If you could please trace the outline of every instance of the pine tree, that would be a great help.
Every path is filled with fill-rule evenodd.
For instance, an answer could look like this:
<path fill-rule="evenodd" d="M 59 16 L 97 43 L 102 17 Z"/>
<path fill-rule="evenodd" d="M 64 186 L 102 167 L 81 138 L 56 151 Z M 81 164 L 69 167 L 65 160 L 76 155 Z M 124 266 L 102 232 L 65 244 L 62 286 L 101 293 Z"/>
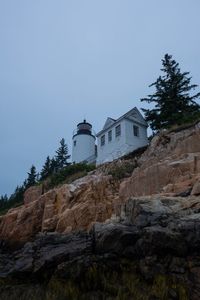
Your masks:
<path fill-rule="evenodd" d="M 198 93 L 190 96 L 190 92 L 198 86 L 194 84 L 190 84 L 191 78 L 192 77 L 188 77 L 189 72 L 181 73 L 178 63 L 174 60 L 173 60 L 171 55 L 166 54 L 162 62 L 163 67 L 161 70 L 164 74 L 157 79 L 156 82 L 152 83 L 149 87 L 154 86 L 156 90 L 154 94 L 150 95 L 146 98 L 141 99 L 141 101 L 145 101 L 149 103 L 155 103 L 155 108 L 151 109 L 141 109 L 144 111 L 146 120 L 149 124 L 152 130 L 159 130 L 163 128 L 168 128 L 174 125 L 179 125 L 184 123 L 193 121 L 198 118 L 200 118 L 200 106 L 193 100 L 199 98 L 200 93 Z"/>
<path fill-rule="evenodd" d="M 24 189 L 25 190 L 27 186 L 27 179 L 25 179 L 22 186 Z"/>
<path fill-rule="evenodd" d="M 67 160 L 70 158 L 70 155 L 68 155 L 68 147 L 66 143 L 65 145 L 65 140 L 63 137 L 60 142 L 60 146 L 56 152 L 55 160 L 57 165 L 58 170 L 59 170 L 68 165 L 68 164 Z"/>
<path fill-rule="evenodd" d="M 15 204 L 23 202 L 23 199 L 25 190 L 25 186 L 23 185 L 21 186 L 17 186 L 14 193 L 10 196 L 9 201 L 11 203 Z"/>
<path fill-rule="evenodd" d="M 4 196 L 3 194 L 0 198 L 0 209 L 4 208 L 7 204 L 8 202 L 8 197 L 6 193 Z"/>
<path fill-rule="evenodd" d="M 51 174 L 53 174 L 57 172 L 58 170 L 58 164 L 55 158 L 53 158 L 52 157 L 50 166 L 51 172 Z"/>
<path fill-rule="evenodd" d="M 34 165 L 32 165 L 30 169 L 30 173 L 29 171 L 26 185 L 26 189 L 27 188 L 36 184 L 37 180 L 36 182 L 37 174 L 36 169 Z"/>
<path fill-rule="evenodd" d="M 0 201 L 3 202 L 7 202 L 9 200 L 7 194 L 4 195 L 3 194 L 0 198 Z"/>
<path fill-rule="evenodd" d="M 52 164 L 51 160 L 49 156 L 47 156 L 44 166 L 42 168 L 40 175 L 41 175 L 40 179 L 43 180 L 45 179 L 52 174 L 53 170 L 52 169 Z"/>

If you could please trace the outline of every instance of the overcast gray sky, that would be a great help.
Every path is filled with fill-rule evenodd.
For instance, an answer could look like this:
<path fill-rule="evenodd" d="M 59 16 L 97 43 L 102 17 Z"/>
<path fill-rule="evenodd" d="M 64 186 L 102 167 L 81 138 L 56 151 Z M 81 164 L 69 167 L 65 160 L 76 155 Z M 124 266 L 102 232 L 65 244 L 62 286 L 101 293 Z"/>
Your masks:
<path fill-rule="evenodd" d="M 107 116 L 116 118 L 135 106 L 139 108 L 144 107 L 144 103 L 140 104 L 140 99 L 152 91 L 147 87 L 160 75 L 161 61 L 165 53 L 171 54 L 179 63 L 182 71 L 190 71 L 193 78 L 193 83 L 200 84 L 200 0 L 194 0 L 46 0 L 0 0 L 0 195 L 6 193 L 10 194 L 15 188 L 17 184 L 21 184 L 26 176 L 31 164 L 35 164 L 39 171 L 48 154 L 52 156 L 59 145 L 59 141 L 63 136 L 71 147 L 72 132 L 78 122 L 82 121 L 84 117 L 92 123 L 96 132 L 100 130 Z"/>

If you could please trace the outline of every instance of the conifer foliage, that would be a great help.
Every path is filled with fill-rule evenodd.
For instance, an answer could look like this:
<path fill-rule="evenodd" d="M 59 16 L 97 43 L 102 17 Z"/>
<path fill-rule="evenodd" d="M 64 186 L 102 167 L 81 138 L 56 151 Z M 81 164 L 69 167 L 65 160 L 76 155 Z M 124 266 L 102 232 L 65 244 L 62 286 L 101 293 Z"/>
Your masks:
<path fill-rule="evenodd" d="M 30 172 L 28 174 L 27 182 L 26 186 L 27 188 L 36 184 L 37 180 L 37 175 L 36 168 L 33 164 L 30 169 Z"/>
<path fill-rule="evenodd" d="M 24 184 L 21 186 L 17 186 L 17 187 L 14 192 L 8 199 L 8 197 L 7 195 L 3 196 L 0 197 L 0 214 L 4 213 L 5 212 L 12 207 L 15 207 L 22 204 L 23 203 L 23 199 L 24 193 L 26 189 L 25 185 Z"/>
<path fill-rule="evenodd" d="M 26 190 L 30 187 L 41 183 L 49 177 L 51 184 L 58 183 L 64 179 L 67 175 L 71 175 L 79 171 L 82 171 L 83 168 L 86 169 L 86 167 L 81 165 L 75 166 L 70 167 L 68 161 L 70 157 L 68 153 L 68 147 L 63 137 L 60 142 L 60 146 L 57 150 L 55 156 L 51 159 L 48 155 L 40 173 L 40 177 L 36 170 L 36 166 L 32 165 L 28 173 L 28 175 L 23 184 L 15 189 L 14 193 L 9 197 L 5 195 L 0 196 L 0 214 L 6 212 L 9 208 L 17 206 L 23 203 L 24 194 Z"/>
<path fill-rule="evenodd" d="M 40 175 L 41 175 L 40 180 L 44 180 L 45 179 L 52 174 L 52 162 L 49 156 L 47 156 L 47 158 L 45 162 L 43 167 L 42 168 Z"/>
<path fill-rule="evenodd" d="M 185 72 L 181 73 L 178 63 L 173 59 L 171 55 L 166 54 L 162 62 L 162 69 L 163 75 L 158 77 L 156 81 L 149 86 L 151 87 L 155 87 L 155 94 L 150 95 L 146 98 L 141 99 L 141 101 L 145 101 L 148 103 L 155 103 L 155 107 L 152 109 L 142 109 L 144 112 L 146 120 L 149 124 L 152 130 L 159 130 L 163 128 L 168 128 L 172 126 L 194 121 L 195 120 L 200 117 L 200 106 L 194 100 L 200 97 L 200 93 L 190 95 L 190 92 L 198 86 L 194 84 L 190 84 L 191 79 L 192 78 L 188 76 L 190 72 Z"/>
<path fill-rule="evenodd" d="M 70 157 L 70 155 L 68 155 L 68 147 L 66 143 L 65 144 L 65 140 L 63 137 L 60 142 L 60 146 L 56 152 L 55 160 L 57 165 L 58 170 L 59 170 L 68 165 L 68 160 Z"/>
<path fill-rule="evenodd" d="M 8 199 L 9 201 L 7 194 L 3 195 L 0 197 L 0 209 L 5 207 L 6 204 L 7 206 Z"/>

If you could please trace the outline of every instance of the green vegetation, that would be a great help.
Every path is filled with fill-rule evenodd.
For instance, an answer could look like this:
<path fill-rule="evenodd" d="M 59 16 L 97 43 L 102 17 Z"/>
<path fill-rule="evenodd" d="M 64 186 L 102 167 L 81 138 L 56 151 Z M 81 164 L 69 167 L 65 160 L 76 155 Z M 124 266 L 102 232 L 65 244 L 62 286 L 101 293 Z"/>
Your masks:
<path fill-rule="evenodd" d="M 30 169 L 30 172 L 28 172 L 28 177 L 26 181 L 25 187 L 26 189 L 31 186 L 35 185 L 37 182 L 37 175 L 36 168 L 33 164 Z"/>
<path fill-rule="evenodd" d="M 35 185 L 38 184 L 39 180 L 39 175 L 36 170 L 36 168 L 33 164 L 27 174 L 28 175 L 21 186 L 17 186 L 14 192 L 15 193 L 12 193 L 10 197 L 7 197 L 7 195 L 1 196 L 0 199 L 0 215 L 2 215 L 6 213 L 10 208 L 14 208 L 19 206 L 23 204 L 24 194 L 26 190 L 30 187 Z"/>
<path fill-rule="evenodd" d="M 127 154 L 120 158 L 123 160 L 137 159 L 138 158 L 147 150 L 148 146 L 144 146 L 139 148 L 135 150 L 134 150 L 131 152 Z"/>
<path fill-rule="evenodd" d="M 113 178 L 117 180 L 120 180 L 127 177 L 131 176 L 131 175 L 133 171 L 137 166 L 137 163 L 135 162 L 128 162 L 124 161 L 121 164 L 117 164 L 111 167 L 109 171 L 108 170 L 108 175 L 112 175 Z"/>
<path fill-rule="evenodd" d="M 23 204 L 24 192 L 25 194 L 26 189 L 37 184 L 43 184 L 45 185 L 45 189 L 48 190 L 61 184 L 66 183 L 70 183 L 74 181 L 75 180 L 87 175 L 88 173 L 96 168 L 95 165 L 89 165 L 84 163 L 81 163 L 77 164 L 70 164 L 67 166 L 50 175 L 44 180 L 40 179 L 36 181 L 36 172 L 35 167 L 32 166 L 27 178 L 22 186 L 16 188 L 15 192 L 8 199 L 7 195 L 1 196 L 0 201 L 0 215 L 4 214 L 11 208 L 13 208 Z"/>
<path fill-rule="evenodd" d="M 25 194 L 26 189 L 30 187 L 31 185 L 36 183 L 36 176 L 37 178 L 36 170 L 34 166 L 32 166 L 29 173 L 28 172 L 28 177 L 21 186 L 17 186 L 17 187 L 12 195 L 8 198 L 7 195 L 3 196 L 0 197 L 0 215 L 2 215 L 6 213 L 10 208 L 14 208 L 23 204 L 24 192 Z"/>
<path fill-rule="evenodd" d="M 141 99 L 141 101 L 145 101 L 148 103 L 155 103 L 155 108 L 151 109 L 143 109 L 145 114 L 146 120 L 149 124 L 152 130 L 157 131 L 164 128 L 170 128 L 175 125 L 179 125 L 192 122 L 195 120 L 200 119 L 200 105 L 193 100 L 200 98 L 200 93 L 198 93 L 190 96 L 190 92 L 198 86 L 194 84 L 190 84 L 191 78 L 192 77 L 188 77 L 189 72 L 181 73 L 178 63 L 174 60 L 173 60 L 171 55 L 166 54 L 162 60 L 162 64 L 163 68 L 161 70 L 164 74 L 157 79 L 156 82 L 152 83 L 149 87 L 154 86 L 156 90 L 154 94 L 150 95 L 146 98 Z"/>
<path fill-rule="evenodd" d="M 40 179 L 42 180 L 46 180 L 44 179 L 48 178 L 49 175 L 53 173 L 54 167 L 53 165 L 52 167 L 52 161 L 48 155 L 47 158 L 43 167 L 42 168 L 40 175 L 41 175 Z M 53 164 L 54 166 L 54 163 Z"/>
<path fill-rule="evenodd" d="M 56 171 L 61 169 L 68 165 L 68 160 L 70 157 L 70 155 L 68 155 L 68 147 L 66 143 L 65 142 L 64 138 L 62 138 L 60 142 L 60 146 L 56 152 L 55 160 L 56 164 Z"/>
<path fill-rule="evenodd" d="M 90 165 L 83 163 L 80 163 L 76 164 L 72 164 L 65 167 L 52 175 L 48 178 L 48 184 L 47 182 L 48 188 L 52 188 L 59 185 L 60 184 L 66 183 L 70 183 L 75 180 L 86 175 L 87 175 L 87 173 L 95 169 L 95 167 L 94 165 Z"/>
<path fill-rule="evenodd" d="M 68 147 L 63 137 L 60 142 L 60 147 L 56 150 L 56 154 L 51 160 L 49 156 L 47 156 L 46 160 L 42 168 L 39 181 L 42 181 L 46 179 L 53 174 L 57 173 L 64 168 L 69 165 L 68 160 L 70 157 L 70 155 L 68 153 Z"/>
<path fill-rule="evenodd" d="M 23 184 L 15 189 L 15 192 L 9 197 L 6 195 L 0 197 L 0 215 L 4 214 L 11 208 L 13 208 L 23 204 L 24 193 L 29 187 L 40 184 L 45 185 L 45 189 L 47 190 L 56 186 L 63 183 L 69 183 L 77 179 L 86 175 L 90 171 L 95 169 L 95 165 L 88 165 L 84 163 L 76 164 L 69 164 L 67 160 L 71 157 L 68 154 L 68 148 L 66 144 L 64 139 L 61 139 L 59 148 L 56 150 L 56 154 L 52 159 L 48 156 L 43 166 L 40 174 L 38 174 L 34 165 L 32 165 L 29 172 L 27 173 L 28 175 Z"/>
<path fill-rule="evenodd" d="M 110 164 L 107 168 L 107 174 L 112 176 L 115 180 L 120 180 L 127 177 L 131 176 L 131 175 L 134 170 L 134 169 L 138 167 L 137 159 L 145 152 L 148 146 L 144 146 L 144 147 L 139 148 L 120 158 L 120 160 L 115 163 L 110 163 Z"/>
<path fill-rule="evenodd" d="M 8 198 L 7 195 L 3 196 L 0 197 L 0 215 L 2 215 L 6 213 L 10 208 L 13 208 L 18 206 L 22 204 L 23 202 L 24 190 L 25 192 L 25 186 L 23 185 L 21 186 L 16 188 L 14 193 Z"/>

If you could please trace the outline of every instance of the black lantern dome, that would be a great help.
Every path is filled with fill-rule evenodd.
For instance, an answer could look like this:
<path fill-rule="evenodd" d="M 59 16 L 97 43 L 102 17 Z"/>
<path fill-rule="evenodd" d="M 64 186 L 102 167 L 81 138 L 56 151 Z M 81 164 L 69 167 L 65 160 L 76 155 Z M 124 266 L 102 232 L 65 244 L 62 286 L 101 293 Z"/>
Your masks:
<path fill-rule="evenodd" d="M 78 124 L 77 127 L 77 135 L 82 134 L 92 135 L 92 125 L 90 123 L 86 122 L 85 118 L 84 121 Z"/>

